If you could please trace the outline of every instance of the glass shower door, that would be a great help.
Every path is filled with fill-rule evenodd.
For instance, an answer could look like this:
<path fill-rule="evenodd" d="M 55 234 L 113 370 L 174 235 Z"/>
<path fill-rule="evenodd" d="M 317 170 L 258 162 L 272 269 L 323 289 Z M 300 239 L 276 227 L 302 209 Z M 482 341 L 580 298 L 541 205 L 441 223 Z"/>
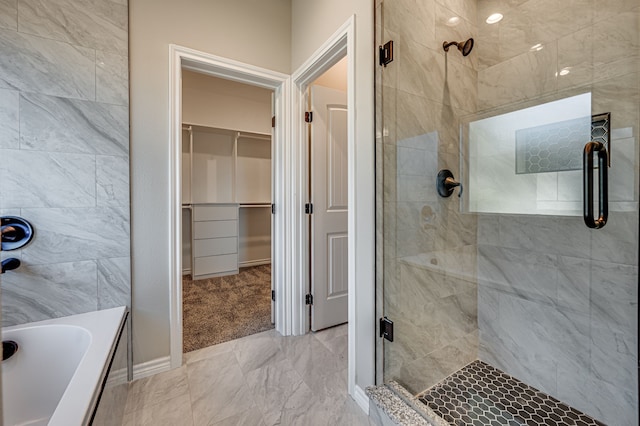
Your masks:
<path fill-rule="evenodd" d="M 378 367 L 380 380 L 397 382 L 429 403 L 428 390 L 437 391 L 453 376 L 465 382 L 465 374 L 478 374 L 487 383 L 509 377 L 519 382 L 524 394 L 493 397 L 526 400 L 526 388 L 545 393 L 553 403 L 527 405 L 544 420 L 557 404 L 559 419 L 570 411 L 611 425 L 638 424 L 638 211 L 640 92 L 639 4 L 629 1 L 602 2 L 574 0 L 564 2 L 488 0 L 467 1 L 427 0 L 419 2 L 397 0 L 378 2 L 376 40 L 381 45 L 393 40 L 393 61 L 376 68 L 379 221 L 378 258 L 379 313 L 393 322 L 394 341 L 383 340 Z M 437 177 L 443 169 L 451 184 L 448 198 L 438 194 Z M 512 407 L 508 415 L 525 424 L 536 424 L 526 410 Z M 475 40 L 469 52 L 468 38 Z"/>

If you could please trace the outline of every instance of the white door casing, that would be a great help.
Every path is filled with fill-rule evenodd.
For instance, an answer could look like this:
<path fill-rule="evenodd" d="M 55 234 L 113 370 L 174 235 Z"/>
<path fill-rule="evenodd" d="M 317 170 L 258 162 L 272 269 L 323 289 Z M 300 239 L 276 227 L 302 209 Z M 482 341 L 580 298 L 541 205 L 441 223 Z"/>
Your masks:
<path fill-rule="evenodd" d="M 310 181 L 313 210 L 311 217 L 311 284 L 313 299 L 311 311 L 311 329 L 315 331 L 348 322 L 348 237 L 347 216 L 348 212 L 347 151 L 348 126 L 347 107 L 347 93 L 337 90 L 315 85 L 310 87 L 311 110 L 313 114 L 310 126 Z"/>

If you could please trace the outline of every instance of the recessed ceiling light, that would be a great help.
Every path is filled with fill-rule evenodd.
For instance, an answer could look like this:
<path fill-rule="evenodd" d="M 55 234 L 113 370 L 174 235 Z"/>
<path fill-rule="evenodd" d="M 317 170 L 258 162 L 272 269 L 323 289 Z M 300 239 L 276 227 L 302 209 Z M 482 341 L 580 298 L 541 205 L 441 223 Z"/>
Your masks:
<path fill-rule="evenodd" d="M 503 19 L 503 15 L 500 13 L 495 13 L 491 15 L 486 19 L 486 23 L 490 24 L 494 24 L 497 23 Z"/>
<path fill-rule="evenodd" d="M 461 19 L 457 16 L 453 16 L 447 20 L 446 25 L 451 26 L 455 26 L 459 24 Z"/>
<path fill-rule="evenodd" d="M 568 75 L 571 71 L 571 67 L 565 67 L 560 70 L 559 73 L 560 76 L 564 76 Z"/>
<path fill-rule="evenodd" d="M 535 51 L 539 51 L 543 49 L 545 47 L 540 43 L 533 45 L 530 49 L 530 51 L 534 52 Z"/>

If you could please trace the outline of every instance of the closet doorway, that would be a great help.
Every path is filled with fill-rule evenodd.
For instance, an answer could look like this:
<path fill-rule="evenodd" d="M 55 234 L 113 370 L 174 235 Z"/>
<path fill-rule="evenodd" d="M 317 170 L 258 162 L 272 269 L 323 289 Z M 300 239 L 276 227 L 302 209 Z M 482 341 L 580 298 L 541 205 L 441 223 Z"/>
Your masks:
<path fill-rule="evenodd" d="M 188 352 L 274 328 L 273 292 L 271 263 L 272 249 L 272 164 L 273 150 L 272 137 L 273 91 L 263 88 L 182 69 L 182 229 L 182 298 L 183 352 Z"/>

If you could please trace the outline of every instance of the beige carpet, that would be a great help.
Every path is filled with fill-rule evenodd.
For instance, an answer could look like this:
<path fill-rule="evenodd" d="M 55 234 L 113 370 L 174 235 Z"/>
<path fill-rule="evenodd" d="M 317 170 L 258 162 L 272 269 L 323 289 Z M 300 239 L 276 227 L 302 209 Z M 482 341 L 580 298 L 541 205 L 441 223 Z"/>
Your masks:
<path fill-rule="evenodd" d="M 183 277 L 183 351 L 188 352 L 270 329 L 274 327 L 271 323 L 271 271 L 270 264 L 240 269 L 240 273 L 236 275 L 193 281 L 190 276 Z"/>

